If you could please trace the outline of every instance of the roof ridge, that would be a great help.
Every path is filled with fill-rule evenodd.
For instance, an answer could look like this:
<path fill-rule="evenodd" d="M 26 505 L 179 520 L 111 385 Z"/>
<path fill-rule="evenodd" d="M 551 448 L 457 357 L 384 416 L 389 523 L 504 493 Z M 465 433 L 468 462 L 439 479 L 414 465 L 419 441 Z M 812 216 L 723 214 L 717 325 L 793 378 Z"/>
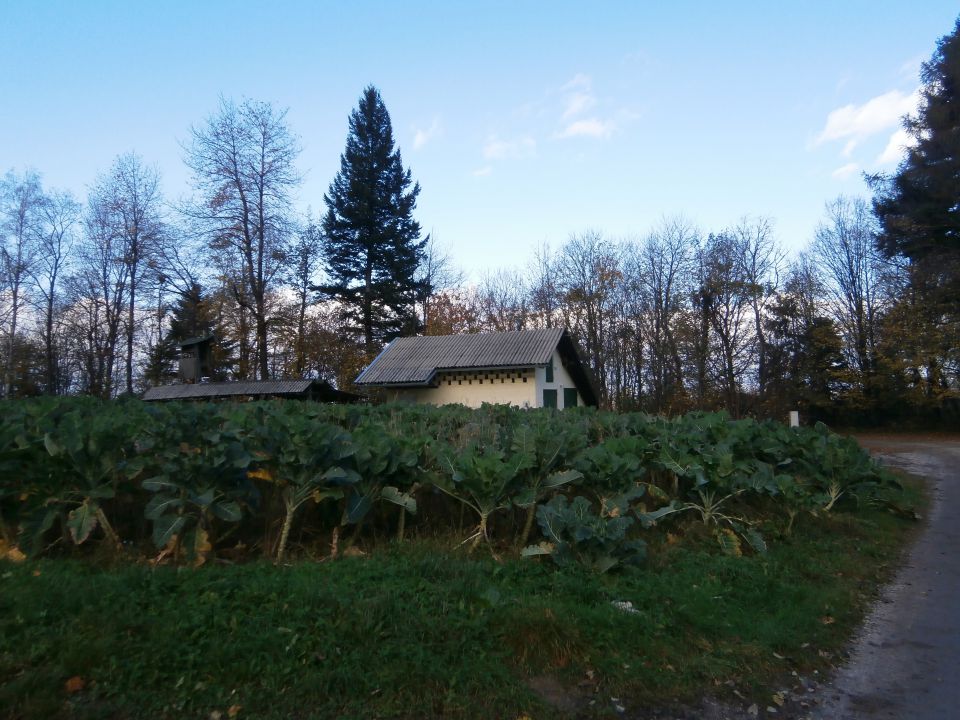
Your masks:
<path fill-rule="evenodd" d="M 356 378 L 355 383 L 361 385 L 399 384 L 424 385 L 429 383 L 438 369 L 473 368 L 516 367 L 546 364 L 566 332 L 565 328 L 537 328 L 537 329 L 430 336 L 412 336 L 394 339 Z"/>

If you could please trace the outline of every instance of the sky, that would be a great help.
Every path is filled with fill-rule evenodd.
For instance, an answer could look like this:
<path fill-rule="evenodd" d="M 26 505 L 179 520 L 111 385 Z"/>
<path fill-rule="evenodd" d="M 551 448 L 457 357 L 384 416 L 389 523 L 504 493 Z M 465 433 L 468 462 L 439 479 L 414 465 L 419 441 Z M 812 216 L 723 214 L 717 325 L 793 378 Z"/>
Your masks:
<path fill-rule="evenodd" d="M 790 252 L 808 244 L 828 202 L 839 195 L 869 195 L 862 174 L 896 169 L 905 139 L 899 119 L 916 107 L 920 63 L 930 58 L 940 37 L 952 31 L 960 9 L 954 0 L 806 2 L 508 2 L 332 2 L 141 2 L 0 0 L 0 170 L 39 171 L 46 187 L 70 190 L 81 198 L 118 155 L 133 150 L 159 169 L 170 205 L 190 194 L 190 175 L 183 163 L 183 143 L 216 111 L 220 97 L 266 101 L 288 111 L 287 121 L 300 142 L 298 208 L 321 213 L 347 137 L 347 119 L 366 85 L 375 84 L 387 106 L 403 161 L 422 188 L 415 216 L 473 281 L 499 268 L 524 267 L 544 242 L 557 249 L 574 233 L 598 230 L 610 239 L 643 238 L 665 219 L 682 215 L 705 233 L 719 231 L 747 217 L 772 219 L 777 239 Z"/>

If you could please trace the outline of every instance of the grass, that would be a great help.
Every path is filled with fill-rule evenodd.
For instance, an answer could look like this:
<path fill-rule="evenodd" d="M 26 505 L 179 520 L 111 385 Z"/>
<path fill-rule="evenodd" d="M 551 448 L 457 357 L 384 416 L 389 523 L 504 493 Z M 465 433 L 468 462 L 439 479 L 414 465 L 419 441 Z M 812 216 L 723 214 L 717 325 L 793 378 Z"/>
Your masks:
<path fill-rule="evenodd" d="M 67 559 L 0 564 L 0 718 L 479 718 L 558 717 L 561 707 L 576 707 L 587 716 L 615 717 L 611 696 L 633 711 L 735 690 L 747 697 L 761 697 L 786 673 L 826 669 L 847 640 L 880 582 L 888 577 L 913 524 L 875 509 L 798 521 L 789 537 L 773 538 L 767 556 L 726 557 L 693 525 L 677 530 L 679 543 L 664 535 L 651 543 L 651 556 L 645 568 L 605 576 L 558 570 L 546 562 L 511 560 L 498 562 L 480 552 L 470 556 L 449 549 L 454 543 L 421 540 L 327 563 L 221 565 L 194 569 L 123 564 L 105 567 Z M 909 485 L 907 502 L 919 503 L 918 486 Z M 631 602 L 634 613 L 615 608 L 612 601 Z"/>

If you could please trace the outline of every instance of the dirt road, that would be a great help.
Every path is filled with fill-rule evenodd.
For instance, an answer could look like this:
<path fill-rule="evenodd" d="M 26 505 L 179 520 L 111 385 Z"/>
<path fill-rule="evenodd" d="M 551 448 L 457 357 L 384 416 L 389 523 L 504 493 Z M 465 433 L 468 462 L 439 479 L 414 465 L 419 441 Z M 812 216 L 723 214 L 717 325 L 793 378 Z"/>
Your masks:
<path fill-rule="evenodd" d="M 823 691 L 820 708 L 814 716 L 828 720 L 878 720 L 882 719 L 941 720 L 960 717 L 960 439 L 909 439 L 885 437 L 864 437 L 861 442 L 886 464 L 930 479 L 932 503 L 925 528 L 893 583 L 887 587 L 852 649 L 850 660 Z"/>

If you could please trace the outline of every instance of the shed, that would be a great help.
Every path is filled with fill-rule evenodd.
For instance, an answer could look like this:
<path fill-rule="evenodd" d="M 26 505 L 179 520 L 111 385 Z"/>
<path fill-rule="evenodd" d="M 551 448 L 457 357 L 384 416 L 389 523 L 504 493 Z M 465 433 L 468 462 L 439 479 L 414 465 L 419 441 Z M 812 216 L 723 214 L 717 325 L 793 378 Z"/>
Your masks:
<path fill-rule="evenodd" d="M 299 380 L 253 381 L 177 384 L 149 388 L 143 395 L 144 401 L 199 400 L 228 399 L 235 400 L 250 400 L 272 398 L 285 398 L 325 402 L 350 403 L 362 400 L 362 396 L 336 389 L 326 381 L 303 379 Z"/>
<path fill-rule="evenodd" d="M 524 407 L 543 407 L 566 408 L 580 405 L 597 406 L 599 399 L 597 386 L 572 337 L 562 327 L 534 330 L 492 333 L 398 338 L 391 342 L 357 378 L 354 383 L 360 387 L 381 388 L 388 399 L 439 405 L 457 403 L 473 407 L 486 403 L 508 404 Z"/>

